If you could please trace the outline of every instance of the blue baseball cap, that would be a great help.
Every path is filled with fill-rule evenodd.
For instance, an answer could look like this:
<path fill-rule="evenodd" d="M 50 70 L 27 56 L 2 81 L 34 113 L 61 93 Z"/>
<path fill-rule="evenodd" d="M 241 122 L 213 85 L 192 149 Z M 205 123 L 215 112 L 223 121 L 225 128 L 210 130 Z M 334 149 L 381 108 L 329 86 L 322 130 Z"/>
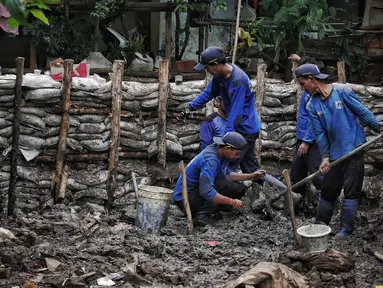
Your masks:
<path fill-rule="evenodd" d="M 216 62 L 214 61 L 219 61 L 223 59 L 225 56 L 225 55 L 222 50 L 222 49 L 216 46 L 211 46 L 201 53 L 200 63 L 197 64 L 194 68 L 194 70 L 199 71 L 201 71 L 205 69 L 207 65 Z"/>
<path fill-rule="evenodd" d="M 320 80 L 326 79 L 330 76 L 329 75 L 321 73 L 317 65 L 313 64 L 304 64 L 300 66 L 295 70 L 296 77 L 310 76 L 315 78 L 318 79 L 322 79 Z"/>
<path fill-rule="evenodd" d="M 247 142 L 244 137 L 240 134 L 236 132 L 227 132 L 224 136 L 220 137 L 213 137 L 213 140 L 215 144 L 220 145 L 229 146 L 235 149 L 242 150 L 246 147 L 247 143 Z"/>

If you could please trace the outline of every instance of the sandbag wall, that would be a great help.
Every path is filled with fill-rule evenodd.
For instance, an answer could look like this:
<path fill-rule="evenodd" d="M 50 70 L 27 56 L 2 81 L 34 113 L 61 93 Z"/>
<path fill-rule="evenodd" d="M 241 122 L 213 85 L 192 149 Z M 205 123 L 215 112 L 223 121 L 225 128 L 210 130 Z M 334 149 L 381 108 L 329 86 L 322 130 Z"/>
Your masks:
<path fill-rule="evenodd" d="M 71 93 L 71 102 L 69 128 L 67 135 L 67 152 L 66 163 L 69 168 L 66 197 L 66 201 L 82 204 L 88 201 L 104 205 L 107 199 L 108 165 L 111 128 L 111 104 L 112 100 L 111 83 L 97 77 L 92 78 L 73 78 Z M 54 175 L 62 112 L 62 89 L 61 84 L 44 75 L 37 76 L 26 74 L 23 80 L 23 95 L 22 99 L 18 165 L 17 169 L 16 206 L 30 212 L 52 203 L 51 189 L 52 179 Z M 123 205 L 134 200 L 134 188 L 131 176 L 132 171 L 136 172 L 138 184 L 153 184 L 156 179 L 150 168 L 156 161 L 157 152 L 159 83 L 128 82 L 124 81 L 122 85 L 122 97 L 120 131 L 120 147 L 117 180 L 117 188 L 114 201 L 115 205 Z M 261 137 L 261 153 L 262 159 L 290 161 L 295 143 L 296 123 L 296 101 L 297 85 L 282 82 L 272 79 L 266 79 L 261 116 L 262 120 Z M 170 82 L 167 115 L 167 167 L 174 166 L 174 175 L 178 175 L 177 165 L 172 165 L 182 159 L 190 159 L 199 151 L 199 124 L 206 115 L 206 109 L 194 112 L 188 120 L 180 120 L 181 112 L 190 101 L 199 95 L 206 86 L 205 81 L 191 81 L 178 85 Z M 1 156 L 0 186 L 2 207 L 6 207 L 10 175 L 9 157 L 12 140 L 13 102 L 16 77 L 12 75 L 2 75 L 0 79 L 0 142 Z M 366 87 L 359 85 L 350 85 L 364 104 L 376 114 L 378 120 L 383 121 L 383 87 Z M 378 164 L 383 158 L 383 151 L 376 145 L 366 155 L 367 167 L 369 171 L 378 171 Z M 252 79 L 253 90 L 257 84 Z M 369 132 L 368 138 L 375 136 Z"/>

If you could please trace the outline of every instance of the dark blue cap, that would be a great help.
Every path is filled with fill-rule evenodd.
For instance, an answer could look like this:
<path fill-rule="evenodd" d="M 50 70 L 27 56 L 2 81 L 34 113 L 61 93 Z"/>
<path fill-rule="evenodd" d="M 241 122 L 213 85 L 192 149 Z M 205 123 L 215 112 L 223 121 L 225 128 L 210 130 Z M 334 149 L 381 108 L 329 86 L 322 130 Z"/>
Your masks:
<path fill-rule="evenodd" d="M 215 144 L 220 145 L 226 145 L 231 147 L 235 149 L 242 150 L 246 147 L 247 143 L 247 142 L 244 137 L 240 134 L 236 132 L 227 132 L 224 136 L 220 137 L 213 137 L 213 140 Z"/>
<path fill-rule="evenodd" d="M 322 79 L 320 80 L 326 79 L 330 76 L 329 75 L 321 73 L 317 65 L 311 64 L 304 64 L 300 66 L 294 71 L 297 77 L 311 76 L 317 79 Z"/>
<path fill-rule="evenodd" d="M 214 61 L 219 61 L 223 59 L 225 56 L 221 48 L 220 48 L 216 46 L 211 46 L 201 53 L 200 63 L 197 64 L 194 68 L 194 70 L 199 71 L 201 71 L 205 69 L 207 65 L 216 62 Z"/>

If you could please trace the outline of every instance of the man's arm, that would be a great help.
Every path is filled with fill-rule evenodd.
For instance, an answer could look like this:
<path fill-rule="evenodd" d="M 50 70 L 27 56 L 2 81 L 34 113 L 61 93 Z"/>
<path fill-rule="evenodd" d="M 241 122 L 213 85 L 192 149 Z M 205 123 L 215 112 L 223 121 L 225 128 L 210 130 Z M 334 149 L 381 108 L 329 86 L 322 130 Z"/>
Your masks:
<path fill-rule="evenodd" d="M 238 117 L 242 117 L 244 107 L 246 87 L 243 85 L 237 85 L 233 90 L 233 94 L 231 100 L 231 105 L 232 105 L 230 113 L 227 122 L 225 130 L 225 134 L 227 132 L 233 132 L 235 131 L 234 127 Z"/>
<path fill-rule="evenodd" d="M 367 125 L 376 132 L 380 132 L 382 127 L 381 126 L 381 125 L 377 120 L 371 111 L 364 106 L 360 101 L 360 100 L 351 89 L 345 89 L 344 93 L 342 93 L 342 98 L 345 103 L 350 110 L 355 114 L 356 114 L 358 118 L 363 126 L 367 126 Z"/>
<path fill-rule="evenodd" d="M 308 108 L 310 122 L 311 125 L 314 132 L 315 138 L 317 142 L 321 156 L 322 159 L 327 158 L 329 158 L 330 154 L 330 144 L 327 135 L 326 131 L 323 128 L 320 122 L 319 117 L 316 113 L 312 111 Z M 310 105 L 310 101 L 307 105 L 307 107 L 311 106 Z"/>
<path fill-rule="evenodd" d="M 202 109 L 207 102 L 220 95 L 219 94 L 219 88 L 217 84 L 217 80 L 213 78 L 210 82 L 207 88 L 204 89 L 199 96 L 198 96 L 190 102 L 189 103 L 189 109 L 193 111 Z"/>
<path fill-rule="evenodd" d="M 209 145 L 213 143 L 213 131 L 211 126 L 210 124 L 212 123 L 205 121 L 203 121 L 200 126 L 200 151 L 202 151 Z"/>
<path fill-rule="evenodd" d="M 202 168 L 200 173 L 199 184 L 199 190 L 201 197 L 206 199 L 220 204 L 224 204 L 232 206 L 238 208 L 244 204 L 239 200 L 235 200 L 228 197 L 222 195 L 217 192 L 214 187 L 214 183 L 219 167 L 219 162 L 214 159 L 209 159 L 203 163 Z"/>
<path fill-rule="evenodd" d="M 264 178 L 266 172 L 263 170 L 258 170 L 252 173 L 239 173 L 231 172 L 229 175 L 233 181 L 237 181 L 237 182 L 250 180 L 257 181 L 258 181 Z"/>

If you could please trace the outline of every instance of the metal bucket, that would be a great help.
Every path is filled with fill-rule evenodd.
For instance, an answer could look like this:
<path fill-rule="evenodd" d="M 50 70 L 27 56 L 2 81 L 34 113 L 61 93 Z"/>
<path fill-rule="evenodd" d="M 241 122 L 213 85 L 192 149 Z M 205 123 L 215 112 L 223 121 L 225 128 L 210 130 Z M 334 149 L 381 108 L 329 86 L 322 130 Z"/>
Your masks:
<path fill-rule="evenodd" d="M 302 237 L 302 246 L 307 249 L 311 252 L 323 252 L 327 250 L 328 244 L 328 238 L 331 231 L 330 227 L 326 225 L 316 224 L 309 225 L 303 226 L 297 229 L 298 234 Z"/>
<path fill-rule="evenodd" d="M 153 186 L 149 186 L 143 185 L 138 190 L 137 215 L 136 213 L 135 225 L 140 228 L 146 231 L 153 233 L 159 233 L 161 228 L 165 226 L 167 221 L 170 199 L 171 201 L 172 190 L 167 189 L 162 187 Z"/>

